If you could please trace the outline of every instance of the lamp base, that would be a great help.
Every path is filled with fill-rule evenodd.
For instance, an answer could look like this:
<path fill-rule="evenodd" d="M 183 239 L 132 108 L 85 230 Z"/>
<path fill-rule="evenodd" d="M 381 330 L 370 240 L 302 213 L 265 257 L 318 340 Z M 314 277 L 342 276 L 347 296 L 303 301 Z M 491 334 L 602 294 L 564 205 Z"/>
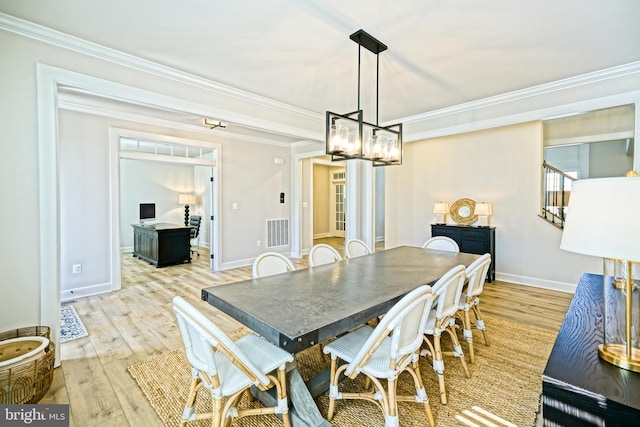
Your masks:
<path fill-rule="evenodd" d="M 631 371 L 640 373 L 640 349 L 632 348 L 630 360 L 627 356 L 626 346 L 619 344 L 602 344 L 598 346 L 598 353 L 601 359 L 618 367 Z"/>
<path fill-rule="evenodd" d="M 626 280 L 621 278 L 616 278 L 614 279 L 613 279 L 611 284 L 613 288 L 621 290 L 624 290 L 626 287 Z M 634 283 L 632 283 L 632 291 L 636 291 L 638 289 L 638 285 Z"/>

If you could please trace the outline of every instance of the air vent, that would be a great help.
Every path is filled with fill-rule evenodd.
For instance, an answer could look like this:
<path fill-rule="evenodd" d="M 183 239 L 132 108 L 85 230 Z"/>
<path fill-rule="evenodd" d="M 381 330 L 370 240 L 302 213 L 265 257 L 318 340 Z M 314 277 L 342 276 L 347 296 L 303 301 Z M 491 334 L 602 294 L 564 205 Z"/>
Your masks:
<path fill-rule="evenodd" d="M 271 219 L 266 221 L 267 231 L 267 248 L 272 248 L 281 246 L 285 246 L 289 245 L 289 219 Z"/>

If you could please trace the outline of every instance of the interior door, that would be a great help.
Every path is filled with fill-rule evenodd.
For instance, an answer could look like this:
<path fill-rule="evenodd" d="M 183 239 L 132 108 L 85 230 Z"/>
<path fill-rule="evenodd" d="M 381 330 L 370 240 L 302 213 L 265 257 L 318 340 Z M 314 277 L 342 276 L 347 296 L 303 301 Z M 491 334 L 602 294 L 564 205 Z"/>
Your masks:
<path fill-rule="evenodd" d="M 331 217 L 332 221 L 331 232 L 334 237 L 345 237 L 346 223 L 346 174 L 344 170 L 331 173 Z"/>

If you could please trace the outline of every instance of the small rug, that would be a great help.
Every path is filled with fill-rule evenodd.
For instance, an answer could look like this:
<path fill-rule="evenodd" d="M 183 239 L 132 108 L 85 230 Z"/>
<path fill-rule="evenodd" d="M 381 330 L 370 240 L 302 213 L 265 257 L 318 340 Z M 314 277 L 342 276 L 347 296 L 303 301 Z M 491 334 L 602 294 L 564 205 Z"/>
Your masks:
<path fill-rule="evenodd" d="M 506 320 L 484 315 L 491 346 L 485 346 L 480 331 L 474 330 L 474 346 L 477 362 L 468 365 L 472 375 L 470 379 L 466 378 L 458 359 L 445 356 L 445 380 L 448 398 L 447 405 L 440 404 L 438 381 L 429 361 L 421 357 L 420 368 L 437 426 L 534 426 L 539 405 L 542 382 L 541 376 L 555 339 L 555 333 Z M 190 385 L 191 371 L 183 349 L 178 349 L 131 366 L 128 370 L 165 424 L 172 427 L 179 424 Z M 337 401 L 332 425 L 337 427 L 384 426 L 383 413 L 373 404 L 364 400 Z M 301 376 L 306 379 L 328 366 L 328 361 L 316 346 L 297 354 L 296 359 Z M 407 402 L 399 402 L 399 418 L 401 426 L 427 426 L 425 413 L 421 405 Z M 233 427 L 282 426 L 282 422 L 273 416 L 245 417 L 234 422 Z M 202 389 L 196 400 L 196 412 L 211 411 L 211 398 L 206 389 Z M 413 385 L 410 375 L 403 373 L 398 382 L 398 393 L 409 393 Z M 363 386 L 363 378 L 359 377 L 354 380 L 344 380 L 341 385 L 345 391 Z M 326 393 L 315 399 L 322 415 L 326 416 L 329 399 Z M 247 399 L 240 402 L 241 406 L 260 405 Z M 210 420 L 189 423 L 196 426 L 210 425 Z M 235 339 L 240 336 L 239 331 L 234 331 Z M 443 348 L 450 339 L 444 337 Z M 468 349 L 464 341 L 463 350 Z"/>
<path fill-rule="evenodd" d="M 89 335 L 84 325 L 78 315 L 73 305 L 65 305 L 61 307 L 61 328 L 60 339 L 61 343 L 87 336 Z"/>

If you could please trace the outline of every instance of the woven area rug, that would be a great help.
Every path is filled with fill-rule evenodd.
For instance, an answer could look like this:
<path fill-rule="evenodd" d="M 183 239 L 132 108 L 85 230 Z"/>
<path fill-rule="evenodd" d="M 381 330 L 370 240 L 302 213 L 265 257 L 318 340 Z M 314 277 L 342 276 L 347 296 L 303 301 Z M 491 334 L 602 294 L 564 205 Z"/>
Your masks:
<path fill-rule="evenodd" d="M 61 323 L 60 340 L 62 343 L 89 335 L 84 325 L 78 315 L 73 305 L 65 305 L 61 307 Z"/>
<path fill-rule="evenodd" d="M 429 362 L 422 357 L 420 366 L 437 426 L 489 425 L 496 426 L 534 426 L 541 392 L 541 376 L 555 339 L 556 334 L 522 324 L 484 315 L 489 334 L 490 346 L 485 346 L 479 331 L 474 331 L 476 362 L 468 365 L 472 375 L 470 379 L 466 378 L 458 359 L 445 357 L 445 380 L 447 388 L 448 402 L 445 406 L 440 403 L 437 378 Z M 166 426 L 178 426 L 190 386 L 190 369 L 183 350 L 169 352 L 127 368 Z M 338 427 L 367 426 L 384 426 L 384 420 L 381 410 L 371 402 L 350 400 L 337 402 L 332 425 Z M 301 376 L 306 379 L 329 366 L 318 347 L 313 347 L 297 355 L 296 359 Z M 399 402 L 399 420 L 401 426 L 424 426 L 428 423 L 421 405 L 405 402 Z M 282 426 L 282 422 L 273 416 L 243 417 L 232 424 L 239 427 Z M 196 412 L 211 411 L 211 398 L 204 388 L 197 396 Z M 405 373 L 399 379 L 397 392 L 401 393 L 412 390 L 413 383 L 409 375 Z M 326 393 L 315 400 L 324 417 L 327 412 L 329 398 Z M 346 390 L 361 387 L 364 381 L 359 378 L 355 380 L 345 380 L 341 386 Z M 188 425 L 204 426 L 211 424 L 205 420 Z M 233 331 L 236 338 L 247 331 Z M 240 405 L 257 405 L 247 400 Z M 449 340 L 446 336 L 443 340 L 443 348 Z M 467 349 L 465 341 L 463 351 Z"/>

